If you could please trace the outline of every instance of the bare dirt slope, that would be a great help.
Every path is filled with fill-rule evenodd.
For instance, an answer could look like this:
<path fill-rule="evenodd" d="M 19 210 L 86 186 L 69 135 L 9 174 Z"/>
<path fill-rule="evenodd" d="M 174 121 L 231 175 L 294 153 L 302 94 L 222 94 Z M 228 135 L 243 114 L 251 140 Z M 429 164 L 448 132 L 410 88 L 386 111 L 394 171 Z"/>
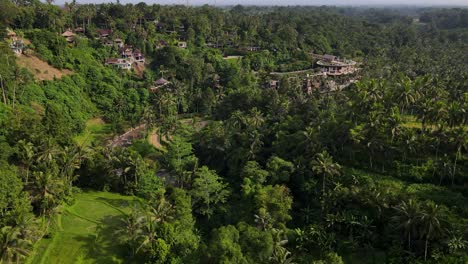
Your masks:
<path fill-rule="evenodd" d="M 66 69 L 62 70 L 57 69 L 33 55 L 29 55 L 27 56 L 22 54 L 17 57 L 17 64 L 21 67 L 25 68 L 32 72 L 37 80 L 53 80 L 55 76 L 55 78 L 61 78 L 62 76 L 72 74 L 72 71 Z"/>

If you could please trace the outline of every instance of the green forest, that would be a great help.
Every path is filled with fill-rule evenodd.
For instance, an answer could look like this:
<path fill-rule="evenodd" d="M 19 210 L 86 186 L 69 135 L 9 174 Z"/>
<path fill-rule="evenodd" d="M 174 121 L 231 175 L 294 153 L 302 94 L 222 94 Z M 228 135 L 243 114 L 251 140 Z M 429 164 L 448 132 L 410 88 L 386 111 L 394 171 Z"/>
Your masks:
<path fill-rule="evenodd" d="M 59 7 L 50 0 L 0 0 L 0 263 L 187 263 L 366 264 L 435 263 L 466 264 L 468 257 L 468 8 L 368 7 L 275 7 L 235 6 L 227 7 L 106 3 L 102 4 L 79 4 L 74 0 Z"/>

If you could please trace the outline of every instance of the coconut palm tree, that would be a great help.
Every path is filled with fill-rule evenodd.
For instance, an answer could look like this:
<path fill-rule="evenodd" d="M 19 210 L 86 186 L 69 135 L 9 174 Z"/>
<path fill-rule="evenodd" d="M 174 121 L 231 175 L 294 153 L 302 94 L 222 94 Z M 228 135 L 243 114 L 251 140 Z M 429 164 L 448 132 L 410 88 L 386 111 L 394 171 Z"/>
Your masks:
<path fill-rule="evenodd" d="M 429 244 L 429 240 L 438 238 L 444 235 L 446 231 L 445 227 L 444 229 L 445 221 L 443 220 L 442 209 L 440 206 L 431 201 L 430 201 L 425 204 L 424 208 L 420 214 L 418 221 L 420 221 L 421 233 L 424 237 L 425 241 L 424 260 L 427 261 L 427 256 Z"/>
<path fill-rule="evenodd" d="M 396 97 L 396 101 L 399 102 L 400 108 L 400 113 L 404 114 L 408 107 L 412 106 L 416 101 L 418 97 L 418 95 L 413 86 L 413 84 L 410 78 L 406 76 L 405 76 L 396 84 L 397 88 L 395 91 Z"/>
<path fill-rule="evenodd" d="M 132 251 L 132 255 L 135 255 L 138 245 L 138 241 L 143 232 L 142 228 L 145 220 L 144 216 L 141 216 L 137 210 L 131 210 L 133 211 L 122 220 L 124 227 L 116 232 L 119 234 L 124 234 L 124 238 L 126 243 L 130 246 Z"/>
<path fill-rule="evenodd" d="M 18 154 L 25 168 L 26 172 L 25 186 L 26 185 L 27 185 L 29 181 L 29 171 L 34 161 L 35 155 L 35 151 L 34 146 L 31 142 L 27 142 L 21 139 L 18 143 L 19 147 L 19 151 Z"/>
<path fill-rule="evenodd" d="M 51 173 L 49 172 L 41 172 L 34 173 L 35 179 L 35 193 L 34 198 L 38 203 L 42 211 L 43 216 L 59 203 L 59 200 L 63 193 L 65 188 L 64 187 L 63 182 Z"/>
<path fill-rule="evenodd" d="M 32 242 L 29 240 L 21 236 L 21 233 L 19 228 L 9 226 L 5 226 L 0 229 L 0 263 L 18 263 L 24 260 L 29 254 L 32 248 Z"/>
<path fill-rule="evenodd" d="M 334 162 L 332 157 L 325 151 L 317 154 L 315 160 L 311 161 L 310 165 L 313 171 L 318 175 L 322 175 L 322 213 L 323 215 L 325 204 L 326 184 L 327 180 L 332 180 L 336 176 L 340 175 L 341 166 L 337 163 Z"/>
<path fill-rule="evenodd" d="M 421 212 L 419 203 L 416 200 L 410 199 L 408 201 L 404 201 L 399 205 L 394 208 L 397 213 L 392 219 L 397 225 L 397 229 L 402 230 L 405 237 L 407 241 L 407 247 L 411 252 L 411 245 L 412 237 L 416 235 L 418 227 L 419 222 L 419 217 Z"/>
<path fill-rule="evenodd" d="M 150 206 L 149 211 L 149 219 L 158 223 L 165 222 L 169 221 L 169 220 L 173 219 L 174 207 L 174 206 L 163 197 L 159 199 L 158 199 Z"/>

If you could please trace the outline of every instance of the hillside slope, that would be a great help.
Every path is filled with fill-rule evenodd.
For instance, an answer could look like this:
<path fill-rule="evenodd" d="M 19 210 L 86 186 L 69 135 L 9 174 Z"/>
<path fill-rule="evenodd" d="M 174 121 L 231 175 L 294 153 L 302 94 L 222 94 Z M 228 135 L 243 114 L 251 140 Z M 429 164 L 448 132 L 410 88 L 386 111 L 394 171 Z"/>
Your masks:
<path fill-rule="evenodd" d="M 34 75 L 37 80 L 52 80 L 55 78 L 60 79 L 62 76 L 72 74 L 72 71 L 66 69 L 60 70 L 50 65 L 46 62 L 33 55 L 29 55 L 27 56 L 22 54 L 18 56 L 16 61 L 18 65 L 27 69 Z"/>

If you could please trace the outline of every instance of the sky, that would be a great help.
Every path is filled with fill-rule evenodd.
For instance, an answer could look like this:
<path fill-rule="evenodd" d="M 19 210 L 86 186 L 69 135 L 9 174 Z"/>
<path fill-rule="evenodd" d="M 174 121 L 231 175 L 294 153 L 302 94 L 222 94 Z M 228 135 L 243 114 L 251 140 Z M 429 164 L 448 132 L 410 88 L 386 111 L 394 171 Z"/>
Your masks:
<path fill-rule="evenodd" d="M 205 4 L 222 6 L 242 4 L 243 5 L 279 5 L 283 6 L 292 5 L 326 5 L 349 6 L 388 6 L 393 5 L 416 6 L 468 6 L 468 0 L 189 0 L 189 5 L 201 5 Z M 186 4 L 186 0 L 121 0 L 121 3 L 132 3 L 145 2 L 149 4 L 155 3 L 160 4 Z M 78 3 L 93 3 L 112 2 L 116 2 L 116 0 L 77 0 Z M 62 4 L 67 0 L 57 0 L 56 3 Z"/>

